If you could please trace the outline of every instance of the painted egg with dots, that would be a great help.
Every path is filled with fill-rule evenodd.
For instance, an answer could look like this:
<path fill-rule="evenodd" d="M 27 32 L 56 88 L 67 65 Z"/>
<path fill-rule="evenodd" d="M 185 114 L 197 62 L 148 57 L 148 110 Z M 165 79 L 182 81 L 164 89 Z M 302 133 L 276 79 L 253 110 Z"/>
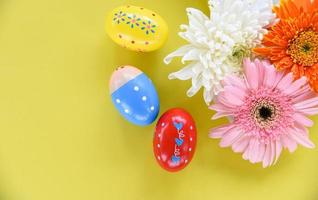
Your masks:
<path fill-rule="evenodd" d="M 122 116 L 127 120 L 132 123 L 137 125 L 144 126 L 148 125 L 154 122 L 158 115 L 159 111 L 159 100 L 157 92 L 154 85 L 147 75 L 135 67 L 129 66 L 118 67 L 111 77 L 109 86 L 112 99 L 113 103 Z"/>
<path fill-rule="evenodd" d="M 167 111 L 162 115 L 157 123 L 154 136 L 153 143 L 153 148 L 155 157 L 160 166 L 164 169 L 170 172 L 176 172 L 181 170 L 189 164 L 193 157 L 196 147 L 196 127 L 195 122 L 192 117 L 188 112 L 183 109 L 178 108 L 174 108 Z"/>
<path fill-rule="evenodd" d="M 106 21 L 106 31 L 112 40 L 119 45 L 134 51 L 143 52 L 148 52 L 156 50 L 160 48 L 165 42 L 167 38 L 168 34 L 168 28 L 167 24 L 160 15 L 148 9 L 141 7 L 126 5 L 128 6 L 121 6 L 112 10 L 107 16 Z"/>

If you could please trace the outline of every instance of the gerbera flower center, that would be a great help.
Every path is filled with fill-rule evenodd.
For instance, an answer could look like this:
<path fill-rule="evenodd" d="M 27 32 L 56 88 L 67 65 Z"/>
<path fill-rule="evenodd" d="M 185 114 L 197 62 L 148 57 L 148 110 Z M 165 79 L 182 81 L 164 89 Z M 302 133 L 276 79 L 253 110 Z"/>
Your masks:
<path fill-rule="evenodd" d="M 294 39 L 289 42 L 288 52 L 291 56 L 292 57 L 294 62 L 305 66 L 311 66 L 317 63 L 318 61 L 318 32 L 315 31 L 311 29 L 305 31 L 303 31 L 298 34 Z"/>
<path fill-rule="evenodd" d="M 272 123 L 275 119 L 277 115 L 277 109 L 275 105 L 273 103 L 265 101 L 260 101 L 259 103 L 258 101 L 252 110 L 251 114 L 257 124 L 262 128 L 270 127 Z"/>
<path fill-rule="evenodd" d="M 273 110 L 271 108 L 263 106 L 264 107 L 262 107 L 258 110 L 259 116 L 262 120 L 266 120 L 270 118 L 271 118 L 272 114 L 273 114 Z"/>
<path fill-rule="evenodd" d="M 283 134 L 282 130 L 286 127 L 290 126 L 293 122 L 292 114 L 293 112 L 292 102 L 289 96 L 286 95 L 279 90 L 261 87 L 256 90 L 251 90 L 246 96 L 244 100 L 244 105 L 237 110 L 234 115 L 234 123 L 235 123 L 243 127 L 245 132 L 256 136 L 261 139 L 261 141 L 267 142 L 278 137 Z"/>

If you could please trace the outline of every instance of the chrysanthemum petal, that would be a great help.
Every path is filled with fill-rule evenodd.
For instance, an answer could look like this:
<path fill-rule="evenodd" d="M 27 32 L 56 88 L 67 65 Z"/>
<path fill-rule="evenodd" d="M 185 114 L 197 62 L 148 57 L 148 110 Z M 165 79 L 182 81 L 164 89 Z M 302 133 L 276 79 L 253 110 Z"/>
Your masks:
<path fill-rule="evenodd" d="M 214 97 L 215 96 L 215 92 L 214 94 L 213 89 L 208 90 L 208 89 L 205 88 L 203 94 L 203 96 L 204 100 L 207 105 L 210 105 L 210 103 Z"/>
<path fill-rule="evenodd" d="M 199 56 L 205 53 L 207 51 L 204 49 L 198 49 L 192 48 L 191 50 L 184 54 L 182 60 L 181 58 L 181 62 L 184 64 L 188 61 L 194 61 L 199 59 L 197 58 L 201 57 Z"/>
<path fill-rule="evenodd" d="M 204 22 L 209 19 L 203 12 L 197 9 L 193 8 L 187 8 L 186 10 L 188 14 L 189 21 L 189 25 L 192 27 L 197 27 L 204 30 L 205 26 Z"/>
<path fill-rule="evenodd" d="M 174 59 L 172 58 L 183 56 L 188 52 L 193 49 L 193 45 L 189 44 L 190 45 L 185 45 L 181 47 L 177 50 L 173 52 L 167 56 L 166 56 L 164 60 L 165 64 L 167 64 L 172 63 L 170 62 Z"/>
<path fill-rule="evenodd" d="M 187 96 L 190 97 L 194 96 L 200 89 L 201 87 L 201 85 L 193 85 L 187 92 Z"/>
<path fill-rule="evenodd" d="M 169 78 L 170 80 L 175 79 L 186 80 L 191 79 L 193 75 L 192 68 L 193 67 L 192 64 L 191 64 L 177 72 L 171 73 L 169 76 Z"/>
<path fill-rule="evenodd" d="M 266 28 L 275 21 L 275 16 L 272 12 L 272 3 L 268 0 L 243 1 L 231 0 L 209 0 L 209 7 L 214 10 L 208 18 L 202 11 L 191 8 L 187 9 L 187 13 L 189 22 L 188 25 L 181 25 L 182 32 L 179 33 L 179 36 L 191 44 L 184 46 L 167 56 L 164 61 L 168 65 L 174 57 L 182 57 L 182 63 L 189 61 L 196 62 L 199 70 L 192 70 L 193 75 L 187 74 L 185 77 L 181 76 L 179 80 L 200 79 L 201 84 L 200 88 L 204 88 L 203 97 L 205 101 L 208 105 L 223 89 L 223 81 L 225 77 L 229 75 L 242 73 L 242 62 L 245 57 L 250 57 L 252 48 L 260 44 L 263 37 L 266 32 Z M 173 73 L 169 78 L 176 78 Z M 259 68 L 260 72 L 263 72 L 263 69 Z M 259 82 L 263 81 L 259 78 Z"/>

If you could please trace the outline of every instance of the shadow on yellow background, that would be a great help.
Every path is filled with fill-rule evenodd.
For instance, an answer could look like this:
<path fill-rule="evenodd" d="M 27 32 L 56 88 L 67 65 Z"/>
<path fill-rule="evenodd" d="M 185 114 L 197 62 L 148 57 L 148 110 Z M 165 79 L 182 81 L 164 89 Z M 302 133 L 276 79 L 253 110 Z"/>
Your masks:
<path fill-rule="evenodd" d="M 318 199 L 317 187 L 318 183 L 318 151 L 301 148 L 294 154 L 284 153 L 277 165 L 266 170 L 259 165 L 252 165 L 228 149 L 219 149 L 217 140 L 209 139 L 207 135 L 210 128 L 226 122 L 225 120 L 211 121 L 212 111 L 208 110 L 202 98 L 201 93 L 190 99 L 185 94 L 191 82 L 167 81 L 168 73 L 180 69 L 181 65 L 177 60 L 167 67 L 162 63 L 163 57 L 186 42 L 177 36 L 180 24 L 187 23 L 185 8 L 190 6 L 201 9 L 208 13 L 207 2 L 203 0 L 133 0 L 95 0 L 87 1 L 57 0 L 53 1 L 33 0 L 22 0 L 16 1 L 0 0 L 0 196 L 0 200 L 97 200 L 128 199 L 132 200 L 197 199 L 244 200 L 248 199 L 267 200 L 314 200 Z M 125 64 L 137 66 L 150 76 L 157 87 L 161 102 L 161 113 L 172 107 L 181 107 L 187 109 L 195 118 L 198 128 L 198 136 L 197 151 L 191 164 L 183 171 L 173 174 L 163 171 L 155 161 L 152 150 L 152 140 L 155 124 L 147 127 L 137 127 L 130 124 L 121 117 L 112 105 L 108 92 L 108 81 L 113 70 L 117 67 Z M 170 29 L 170 36 L 165 46 L 157 52 L 141 54 L 130 52 L 116 45 L 106 36 L 104 28 L 104 19 L 107 12 L 113 8 L 126 3 L 143 6 L 156 11 L 167 21 Z M 311 137 L 318 145 L 317 125 L 311 129 Z"/>

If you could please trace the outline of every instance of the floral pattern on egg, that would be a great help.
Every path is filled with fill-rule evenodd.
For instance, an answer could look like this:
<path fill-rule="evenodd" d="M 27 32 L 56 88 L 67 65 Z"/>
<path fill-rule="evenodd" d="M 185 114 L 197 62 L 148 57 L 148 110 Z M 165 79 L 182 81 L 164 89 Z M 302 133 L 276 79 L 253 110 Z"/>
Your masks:
<path fill-rule="evenodd" d="M 168 27 L 166 23 L 161 16 L 148 9 L 134 6 L 122 6 L 111 11 L 106 20 L 106 31 L 113 41 L 121 46 L 130 50 L 141 52 L 147 52 L 156 50 L 160 48 L 165 42 L 167 38 L 168 34 Z"/>

